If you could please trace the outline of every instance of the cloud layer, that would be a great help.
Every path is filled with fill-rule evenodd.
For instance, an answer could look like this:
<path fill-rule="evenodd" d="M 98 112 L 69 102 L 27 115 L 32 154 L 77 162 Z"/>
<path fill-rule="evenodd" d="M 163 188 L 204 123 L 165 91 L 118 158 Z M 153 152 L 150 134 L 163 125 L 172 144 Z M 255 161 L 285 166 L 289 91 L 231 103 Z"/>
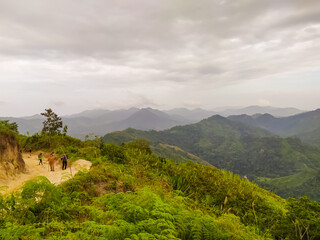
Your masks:
<path fill-rule="evenodd" d="M 209 108 L 225 105 L 244 105 L 266 103 L 282 106 L 291 102 L 293 106 L 304 108 L 314 108 L 319 101 L 320 83 L 312 80 L 312 85 L 302 91 L 299 86 L 300 82 L 319 76 L 320 68 L 320 2 L 315 0 L 260 1 L 250 0 L 185 1 L 181 0 L 169 1 L 130 0 L 110 1 L 96 0 L 92 1 L 34 0 L 27 1 L 5 0 L 0 2 L 0 57 L 1 111 L 10 114 L 23 115 L 30 111 L 38 111 L 52 105 L 66 113 L 99 107 L 104 108 L 113 108 L 137 106 L 153 106 L 164 108 L 180 106 Z M 297 101 L 295 96 L 301 96 L 304 92 L 309 96 L 305 103 Z M 264 87 L 269 81 L 274 85 L 266 91 Z M 303 79 L 295 76 L 307 76 L 311 78 Z M 282 82 L 290 85 L 290 92 Z M 287 96 L 285 102 L 281 96 Z"/>

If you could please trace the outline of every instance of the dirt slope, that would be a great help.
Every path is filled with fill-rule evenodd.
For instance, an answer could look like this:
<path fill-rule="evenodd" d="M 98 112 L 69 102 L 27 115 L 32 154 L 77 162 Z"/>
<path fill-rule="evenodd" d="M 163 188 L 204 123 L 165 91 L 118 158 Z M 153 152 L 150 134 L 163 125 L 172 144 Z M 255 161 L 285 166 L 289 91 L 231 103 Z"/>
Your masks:
<path fill-rule="evenodd" d="M 91 162 L 86 160 L 80 159 L 74 162 L 71 167 L 68 160 L 68 165 L 66 170 L 62 170 L 62 164 L 59 158 L 55 162 L 55 172 L 49 171 L 49 166 L 47 160 L 48 154 L 45 154 L 43 160 L 43 165 L 39 165 L 38 156 L 39 152 L 36 152 L 32 154 L 26 153 L 22 155 L 23 159 L 25 162 L 25 169 L 26 169 L 25 173 L 22 173 L 15 176 L 9 177 L 6 179 L 0 179 L 0 192 L 3 194 L 7 194 L 16 190 L 22 187 L 25 182 L 34 178 L 38 176 L 44 176 L 48 178 L 52 184 L 59 184 L 62 182 L 67 180 L 76 174 L 80 170 L 89 170 L 91 166 Z"/>
<path fill-rule="evenodd" d="M 0 130 L 0 180 L 3 179 L 7 179 L 7 176 L 10 176 L 18 174 L 26 169 L 25 168 L 25 164 L 22 158 L 21 154 L 19 150 L 19 144 L 14 132 L 1 132 Z"/>

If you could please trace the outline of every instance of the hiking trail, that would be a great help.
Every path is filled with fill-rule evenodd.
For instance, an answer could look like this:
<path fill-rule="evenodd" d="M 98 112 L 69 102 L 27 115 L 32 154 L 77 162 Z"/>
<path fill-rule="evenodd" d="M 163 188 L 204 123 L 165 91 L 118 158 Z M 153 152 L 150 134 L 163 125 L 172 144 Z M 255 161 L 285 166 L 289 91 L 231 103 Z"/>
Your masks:
<path fill-rule="evenodd" d="M 25 162 L 25 167 L 26 169 L 24 173 L 21 173 L 14 176 L 9 176 L 5 179 L 0 179 L 0 193 L 7 194 L 15 191 L 22 187 L 26 181 L 30 180 L 38 176 L 44 176 L 53 184 L 57 185 L 71 178 L 79 171 L 89 170 L 92 164 L 91 162 L 86 160 L 80 159 L 73 162 L 70 171 L 70 162 L 68 159 L 68 165 L 66 170 L 62 170 L 62 162 L 60 158 L 56 157 L 54 169 L 56 171 L 50 171 L 48 161 L 47 161 L 49 154 L 45 153 L 43 157 L 43 165 L 39 165 L 38 154 L 41 152 L 35 152 L 31 154 L 27 153 L 22 154 L 22 157 Z"/>

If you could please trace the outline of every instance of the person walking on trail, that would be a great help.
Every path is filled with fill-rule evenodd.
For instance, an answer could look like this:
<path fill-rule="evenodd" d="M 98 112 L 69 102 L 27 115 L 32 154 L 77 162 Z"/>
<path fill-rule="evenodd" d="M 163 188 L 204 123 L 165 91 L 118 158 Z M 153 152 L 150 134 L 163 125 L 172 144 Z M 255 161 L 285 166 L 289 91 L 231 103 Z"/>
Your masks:
<path fill-rule="evenodd" d="M 65 152 L 61 159 L 62 161 L 62 170 L 66 170 L 67 168 L 67 162 L 68 156 Z"/>
<path fill-rule="evenodd" d="M 39 162 L 39 166 L 40 164 L 43 165 L 42 161 L 43 157 L 42 153 L 41 152 L 38 156 Z"/>
<path fill-rule="evenodd" d="M 50 171 L 54 171 L 54 163 L 55 157 L 54 156 L 54 152 L 52 152 L 49 157 L 48 160 L 50 168 Z"/>

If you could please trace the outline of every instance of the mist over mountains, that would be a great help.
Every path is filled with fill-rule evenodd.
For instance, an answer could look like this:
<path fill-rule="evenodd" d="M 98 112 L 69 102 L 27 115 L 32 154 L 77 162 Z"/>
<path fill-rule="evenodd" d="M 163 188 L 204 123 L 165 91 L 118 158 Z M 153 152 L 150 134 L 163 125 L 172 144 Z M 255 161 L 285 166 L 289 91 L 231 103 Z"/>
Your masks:
<path fill-rule="evenodd" d="M 268 114 L 272 115 L 276 117 L 285 117 L 293 115 L 299 114 L 306 111 L 294 108 L 280 108 L 268 106 L 248 106 L 248 107 L 236 109 L 225 109 L 216 113 L 220 114 L 219 115 L 227 117 L 227 116 L 234 115 L 239 115 L 244 114 L 248 115 L 261 114 Z"/>
<path fill-rule="evenodd" d="M 250 107 L 235 109 L 219 109 L 219 111 L 212 111 L 199 108 L 191 110 L 184 108 L 179 108 L 162 111 L 150 108 L 135 108 L 115 110 L 88 110 L 75 114 L 62 116 L 63 123 L 68 126 L 68 134 L 71 136 L 83 139 L 86 135 L 91 136 L 102 136 L 107 133 L 128 128 L 134 128 L 140 130 L 164 130 L 176 126 L 189 124 L 198 122 L 213 115 L 217 115 L 226 116 L 240 114 L 262 114 L 267 113 L 276 116 L 288 116 L 303 112 L 302 110 L 291 108 L 278 108 L 270 107 L 250 106 Z M 38 114 L 36 115 L 18 118 L 12 117 L 0 117 L 0 120 L 8 120 L 12 122 L 16 122 L 19 126 L 19 132 L 23 134 L 31 134 L 41 131 L 44 118 Z"/>

